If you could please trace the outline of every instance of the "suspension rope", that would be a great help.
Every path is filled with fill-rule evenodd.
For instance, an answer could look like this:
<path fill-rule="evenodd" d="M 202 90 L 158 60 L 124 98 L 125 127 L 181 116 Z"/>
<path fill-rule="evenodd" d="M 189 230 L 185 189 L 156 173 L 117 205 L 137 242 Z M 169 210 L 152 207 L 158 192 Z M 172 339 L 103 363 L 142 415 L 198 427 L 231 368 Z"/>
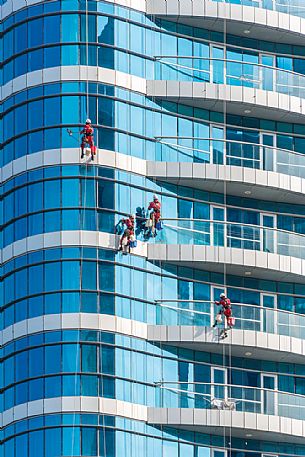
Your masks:
<path fill-rule="evenodd" d="M 86 118 L 90 118 L 90 114 L 89 112 L 90 108 L 89 89 L 89 76 L 88 72 L 89 66 L 89 15 L 88 0 L 85 0 L 85 21 L 86 25 L 85 29 L 86 51 L 86 66 L 87 70 L 86 89 Z M 106 431 L 105 426 L 105 415 L 103 411 L 102 416 L 103 444 L 103 457 L 107 457 Z M 86 158 L 85 165 L 85 179 L 84 202 L 84 208 L 86 204 L 86 192 L 88 173 L 88 162 Z M 95 213 L 96 230 L 98 230 L 98 223 L 97 200 L 97 188 L 98 187 L 94 186 L 95 198 Z M 97 274 L 97 305 L 98 311 L 100 314 L 100 293 L 99 274 Z M 83 270 L 83 255 L 81 256 L 80 277 L 80 281 L 82 284 Z M 103 372 L 101 378 L 102 393 L 102 398 L 104 398 L 104 388 L 105 378 Z M 84 209 L 83 216 L 82 230 L 84 230 L 85 215 L 85 211 Z M 83 252 L 84 246 L 82 245 L 81 249 Z M 97 262 L 99 256 L 97 256 Z M 92 152 L 92 145 L 91 150 Z M 100 446 L 100 439 L 99 444 Z"/>
<path fill-rule="evenodd" d="M 84 253 L 83 232 L 85 228 L 85 221 L 87 197 L 87 189 L 88 167 L 88 162 L 86 159 L 85 164 L 85 170 L 84 179 L 81 180 L 80 192 L 80 196 L 82 205 L 80 221 L 80 260 L 79 283 L 79 316 L 81 315 L 83 300 L 82 290 L 83 280 L 83 261 Z M 86 51 L 86 62 L 87 70 L 89 65 L 88 40 L 88 0 L 85 0 L 85 29 Z M 77 338 L 76 361 L 75 368 L 77 369 L 78 361 L 81 369 L 81 364 L 80 337 L 80 331 L 78 328 L 77 334 Z M 89 116 L 89 76 L 87 72 L 86 89 L 86 118 L 90 117 Z M 73 419 L 72 440 L 72 457 L 74 454 L 75 429 L 76 415 L 76 410 L 74 409 Z M 77 388 L 77 372 L 75 374 L 74 395 L 76 398 Z M 67 130 L 70 136 L 73 136 L 71 131 Z"/>
<path fill-rule="evenodd" d="M 152 263 L 153 263 L 153 283 L 154 291 L 159 290 L 162 298 L 162 287 L 155 287 L 155 281 L 157 276 L 158 282 L 160 277 L 160 283 L 162 283 L 162 263 L 161 259 L 157 260 L 154 259 Z M 152 99 L 153 108 L 152 106 L 153 118 L 153 131 L 158 131 L 160 127 L 156 125 L 156 106 L 155 108 L 156 102 L 156 98 L 153 94 Z M 161 358 L 160 356 L 161 366 L 161 383 L 164 379 L 164 365 L 163 344 L 160 340 L 160 352 Z M 164 407 L 164 396 L 161 389 L 159 387 L 160 391 L 160 407 Z M 161 431 L 162 449 L 164 445 L 164 428 L 161 422 L 160 431 Z M 153 189 L 156 193 L 157 182 L 157 178 L 155 175 L 152 179 L 153 183 Z M 161 310 L 160 314 L 161 318 L 161 323 L 163 323 L 163 314 Z M 152 16 L 152 20 L 151 23 L 155 22 L 156 18 L 155 16 Z M 155 142 L 155 155 L 157 148 L 157 142 Z M 159 274 L 157 274 L 156 267 L 159 267 Z M 160 133 L 163 134 L 162 123 Z M 161 214 L 160 221 L 162 218 L 162 205 L 161 208 Z M 156 300 L 155 293 L 154 295 L 154 300 Z M 157 310 L 155 315 L 157 317 Z M 154 71 L 156 68 L 154 66 Z M 156 159 L 156 154 L 154 158 Z M 162 161 L 162 154 L 161 159 Z M 160 200 L 161 202 L 161 195 Z M 155 388 L 158 389 L 158 387 Z"/>
<path fill-rule="evenodd" d="M 226 392 L 225 397 L 228 397 L 228 376 L 231 376 L 231 364 L 230 353 L 231 355 L 230 346 L 231 336 L 230 334 L 228 357 L 228 364 L 226 360 L 226 345 L 222 343 L 223 355 L 223 367 L 225 371 L 225 388 Z M 224 170 L 223 195 L 224 207 L 224 220 L 227 221 L 227 185 L 226 181 L 227 159 L 226 160 L 227 152 L 227 145 L 224 141 L 224 152 L 223 156 Z M 224 292 L 227 297 L 227 261 L 226 257 L 227 247 L 227 227 L 224 223 L 224 255 L 223 274 Z M 226 97 L 227 93 L 226 74 L 224 70 L 224 88 L 223 111 L 223 135 L 226 140 L 227 136 L 226 131 L 227 111 L 227 102 Z M 231 442 L 232 433 L 231 426 L 232 418 L 230 418 L 229 431 L 229 441 L 227 444 L 226 428 L 225 424 L 223 428 L 223 448 L 229 450 L 229 457 L 231 457 Z M 226 47 L 227 43 L 227 28 L 226 17 L 224 20 L 223 34 L 224 50 L 225 55 L 223 56 L 225 60 L 227 51 Z M 224 335 L 226 335 L 227 329 L 227 317 L 224 315 Z"/>
<path fill-rule="evenodd" d="M 224 186 L 223 184 L 224 192 L 224 209 L 225 221 L 227 221 L 227 153 L 227 144 L 225 141 L 224 146 Z M 227 89 L 226 70 L 224 76 L 224 92 L 223 109 L 224 131 L 224 138 L 227 139 L 227 99 L 226 97 L 227 93 Z M 227 374 L 227 378 L 226 380 L 227 384 L 231 385 L 231 380 L 232 379 L 228 379 L 228 375 L 231 378 L 232 366 L 232 332 L 229 336 L 228 347 L 228 367 L 226 370 Z M 225 223 L 224 232 L 225 230 L 224 245 L 224 289 L 227 296 L 227 261 L 226 257 L 227 249 L 227 226 Z M 229 441 L 227 446 L 226 439 L 226 431 L 224 426 L 224 446 L 226 450 L 228 446 L 229 456 L 227 457 L 232 457 L 232 415 L 229 422 Z M 224 49 L 225 55 L 224 57 L 226 61 L 227 55 L 227 20 L 228 19 L 224 18 Z M 223 343 L 224 359 L 224 363 L 226 363 L 225 349 L 226 345 Z M 227 320 L 225 316 L 225 324 L 227 324 Z"/>

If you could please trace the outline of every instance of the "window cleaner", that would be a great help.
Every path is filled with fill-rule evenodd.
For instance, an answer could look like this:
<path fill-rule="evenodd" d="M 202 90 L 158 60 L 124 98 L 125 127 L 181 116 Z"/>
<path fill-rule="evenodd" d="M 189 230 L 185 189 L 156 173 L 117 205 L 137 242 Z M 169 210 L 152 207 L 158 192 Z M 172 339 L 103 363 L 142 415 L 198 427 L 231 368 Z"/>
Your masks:
<path fill-rule="evenodd" d="M 231 302 L 229 298 L 227 298 L 225 293 L 221 293 L 220 296 L 220 301 L 215 301 L 215 304 L 221 306 L 221 308 L 219 312 L 216 316 L 215 322 L 213 326 L 214 327 L 215 327 L 220 323 L 222 322 L 222 315 L 226 316 L 225 317 L 225 327 L 222 331 L 220 335 L 220 337 L 225 338 L 228 336 L 227 332 L 227 328 L 231 329 L 235 324 L 235 320 L 233 316 L 232 315 L 232 311 Z"/>
<path fill-rule="evenodd" d="M 156 194 L 154 194 L 153 199 L 150 203 L 148 207 L 148 212 L 151 211 L 149 215 L 146 226 L 151 229 L 151 233 L 155 236 L 156 229 L 159 230 L 163 229 L 162 228 L 161 221 L 160 222 L 161 216 L 161 204 Z"/>
<path fill-rule="evenodd" d="M 124 254 L 126 254 L 126 248 L 128 248 L 128 250 L 129 254 L 131 249 L 132 248 L 136 247 L 136 242 L 134 234 L 135 220 L 135 215 L 133 214 L 127 219 L 123 219 L 120 221 L 121 225 L 126 226 L 120 240 L 120 244 L 119 251 L 123 251 Z"/>
<path fill-rule="evenodd" d="M 84 158 L 85 153 L 84 152 L 86 146 L 89 146 L 91 154 L 91 158 L 93 162 L 94 158 L 95 153 L 96 155 L 96 148 L 94 144 L 94 130 L 91 124 L 91 120 L 87 119 L 84 127 L 81 131 L 80 134 L 82 134 L 81 153 L 81 158 Z"/>

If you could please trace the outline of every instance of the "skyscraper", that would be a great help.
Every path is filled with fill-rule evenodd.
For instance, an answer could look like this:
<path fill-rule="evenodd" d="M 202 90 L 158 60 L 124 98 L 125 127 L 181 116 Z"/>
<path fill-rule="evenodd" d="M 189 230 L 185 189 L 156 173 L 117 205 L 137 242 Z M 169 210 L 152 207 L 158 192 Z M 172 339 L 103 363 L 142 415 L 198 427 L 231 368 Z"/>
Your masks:
<path fill-rule="evenodd" d="M 305 2 L 301 0 L 103 0 L 1 0 L 1 282 L 1 457 L 305 457 Z M 137 245 L 128 252 L 118 251 L 123 223 L 134 213 Z M 97 154 L 81 156 L 82 129 L 88 117 L 92 123 Z M 230 300 L 235 324 L 225 332 L 228 322 L 218 303 L 222 293 Z M 156 224 L 149 208 L 155 194 L 161 204 L 161 224 Z"/>

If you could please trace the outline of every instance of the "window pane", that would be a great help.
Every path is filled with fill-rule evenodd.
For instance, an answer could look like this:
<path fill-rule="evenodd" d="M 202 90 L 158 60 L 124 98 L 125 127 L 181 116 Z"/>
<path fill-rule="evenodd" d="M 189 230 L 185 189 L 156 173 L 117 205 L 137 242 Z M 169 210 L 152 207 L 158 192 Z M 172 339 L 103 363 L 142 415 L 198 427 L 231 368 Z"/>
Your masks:
<path fill-rule="evenodd" d="M 82 431 L 82 455 L 87 456 L 96 456 L 97 454 L 97 430 L 94 428 L 83 428 Z"/>

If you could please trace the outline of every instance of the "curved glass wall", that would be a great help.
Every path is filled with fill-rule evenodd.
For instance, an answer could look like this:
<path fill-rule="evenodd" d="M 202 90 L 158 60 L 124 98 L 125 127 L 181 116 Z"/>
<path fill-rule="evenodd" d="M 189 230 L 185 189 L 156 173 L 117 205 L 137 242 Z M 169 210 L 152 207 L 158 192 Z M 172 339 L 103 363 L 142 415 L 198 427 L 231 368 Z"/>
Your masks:
<path fill-rule="evenodd" d="M 1 163 L 4 181 L 1 188 L 1 245 L 32 249 L 35 245 L 25 245 L 25 239 L 62 230 L 91 230 L 113 233 L 118 219 L 137 212 L 137 238 L 143 240 L 143 214 L 156 191 L 161 199 L 164 228 L 154 241 L 189 242 L 189 233 L 200 230 L 199 242 L 228 245 L 248 249 L 303 254 L 303 241 L 305 208 L 297 202 L 293 205 L 223 195 L 166 183 L 105 167 L 59 164 L 63 154 L 79 147 L 78 132 L 86 117 L 92 118 L 98 148 L 151 160 L 199 161 L 268 169 L 302 177 L 302 155 L 305 149 L 304 125 L 236 116 L 154 100 L 114 85 L 79 81 L 78 65 L 86 65 L 109 69 L 144 78 L 152 78 L 156 55 L 188 56 L 186 60 L 177 62 L 187 67 L 190 58 L 199 56 L 195 66 L 202 70 L 200 61 L 214 62 L 213 71 L 220 79 L 222 61 L 230 60 L 230 85 L 246 74 L 242 85 L 254 86 L 261 70 L 300 75 L 300 79 L 274 78 L 273 84 L 295 92 L 294 83 L 301 85 L 305 69 L 304 48 L 229 35 L 225 39 L 221 33 L 152 18 L 134 10 L 105 2 L 64 0 L 40 2 L 7 15 L 2 22 L 1 78 L 3 99 L 0 120 Z M 214 371 L 224 366 L 222 355 L 170 347 L 95 329 L 55 330 L 61 320 L 80 323 L 80 312 L 96 321 L 99 315 L 109 315 L 154 324 L 161 318 L 170 324 L 177 322 L 177 311 L 168 309 L 172 314 L 160 315 L 174 300 L 190 311 L 194 323 L 208 326 L 212 315 L 205 308 L 226 288 L 234 308 L 238 328 L 292 335 L 302 337 L 305 296 L 304 285 L 227 275 L 150 261 L 139 256 L 124 256 L 110 249 L 59 246 L 18 255 L 8 247 L 4 252 L 5 261 L 0 268 L 1 325 L 3 340 L 1 366 L 1 411 L 29 402 L 70 396 L 103 397 L 154 406 L 158 398 L 159 381 L 180 383 L 211 382 Z M 1 457 L 81 456 L 210 457 L 263 457 L 271 451 L 281 457 L 304 456 L 304 445 L 268 443 L 254 439 L 232 439 L 177 430 L 167 430 L 118 417 L 75 412 L 31 417 L 6 424 L 1 431 Z M 261 376 L 273 370 L 278 382 L 278 391 L 292 398 L 305 395 L 302 365 L 233 358 L 225 361 L 228 369 L 228 385 L 241 391 L 232 395 L 248 402 L 247 392 L 265 392 Z M 59 75 L 61 65 L 71 67 L 71 80 L 49 82 L 39 70 L 48 69 L 52 81 Z M 46 320 L 54 322 L 54 330 L 41 330 Z M 88 19 L 89 44 L 86 56 L 86 23 Z M 75 132 L 74 139 L 67 134 L 67 127 Z M 89 116 L 87 110 L 87 88 L 89 92 Z M 24 173 L 26 164 L 35 169 Z M 244 304 L 253 304 L 251 314 Z M 26 80 L 30 87 L 20 91 Z M 10 412 L 3 416 L 9 422 Z M 189 312 L 179 311 L 179 317 Z"/>
<path fill-rule="evenodd" d="M 174 397 L 173 407 L 178 405 L 180 391 L 192 400 L 197 399 L 195 406 L 190 401 L 185 407 L 211 407 L 211 401 L 216 395 L 212 393 L 222 382 L 216 378 L 222 374 L 232 381 L 225 383 L 230 389 L 220 399 L 236 398 L 236 409 L 251 412 L 261 412 L 262 395 L 266 390 L 271 394 L 281 393 L 279 408 L 284 403 L 291 407 L 295 406 L 297 414 L 293 416 L 291 410 L 287 411 L 288 417 L 304 419 L 304 379 L 301 373 L 302 365 L 274 363 L 270 374 L 270 361 L 253 363 L 253 359 L 243 362 L 243 358 L 232 357 L 231 366 L 225 369 L 222 364 L 222 354 L 210 354 L 181 349 L 173 353 L 172 348 L 165 345 L 161 348 L 143 340 L 96 330 L 74 330 L 68 330 L 37 333 L 18 339 L 4 346 L 5 354 L 3 359 L 4 377 L 1 395 L 5 411 L 16 405 L 45 398 L 56 398 L 69 396 L 100 397 L 109 398 L 151 406 L 167 406 L 160 404 L 160 387 L 165 387 L 173 390 L 173 397 L 164 392 L 164 400 L 171 402 Z M 261 375 L 274 377 L 275 385 L 264 388 L 264 380 Z M 289 367 L 290 375 L 286 372 Z"/>
<path fill-rule="evenodd" d="M 219 295 L 224 289 L 224 279 L 222 274 L 151 262 L 139 257 L 126 258 L 107 250 L 91 248 L 74 248 L 64 247 L 35 252 L 20 256 L 4 264 L 2 268 L 2 298 L 3 306 L 1 312 L 2 327 L 7 328 L 15 323 L 45 315 L 55 314 L 76 313 L 108 314 L 151 324 L 182 325 L 192 324 L 210 326 L 216 309 L 211 309 L 209 303 L 214 299 L 218 299 Z M 255 279 L 251 277 L 239 277 L 227 275 L 227 293 L 234 305 L 234 312 L 237 328 L 264 331 L 270 333 L 278 332 L 299 338 L 303 336 L 303 316 L 305 312 L 305 292 L 304 285 Z M 150 284 L 154 284 L 161 292 L 156 300 Z M 85 269 L 80 280 L 80 268 L 81 263 Z"/>
<path fill-rule="evenodd" d="M 303 177 L 305 142 L 303 125 L 269 121 L 262 119 L 250 118 L 227 115 L 225 128 L 223 114 L 173 103 L 150 100 L 139 94 L 104 84 L 89 83 L 89 101 L 92 119 L 95 129 L 95 141 L 98 147 L 149 160 L 157 160 L 225 164 L 274 171 L 295 176 Z M 28 154 L 62 148 L 77 148 L 79 144 L 78 133 L 85 114 L 86 101 L 84 95 L 76 95 L 86 90 L 86 84 L 81 81 L 48 84 L 22 91 L 3 102 L 3 130 L 0 134 L 3 141 L 4 152 L 1 156 L 1 163 L 5 165 Z M 72 137 L 67 134 L 67 128 L 71 128 L 75 133 Z"/>
<path fill-rule="evenodd" d="M 151 78 L 154 67 L 154 57 L 172 55 L 213 59 L 223 59 L 226 52 L 226 59 L 246 61 L 253 64 L 271 66 L 304 74 L 305 70 L 303 53 L 299 46 L 292 46 L 260 41 L 228 34 L 226 41 L 228 50 L 225 52 L 223 34 L 162 20 L 156 20 L 136 11 L 102 2 L 88 2 L 89 9 L 88 22 L 89 38 L 88 60 L 85 46 L 86 28 L 85 2 L 68 3 L 64 0 L 63 2 L 46 2 L 42 5 L 33 6 L 12 15 L 3 22 L 3 66 L 1 70 L 4 84 L 21 75 L 44 68 L 57 67 L 61 65 L 87 65 L 114 69 L 145 78 Z M 287 84 L 286 77 L 280 76 L 278 84 Z M 257 70 L 247 68 L 251 79 Z M 233 65 L 231 79 L 235 76 L 236 69 Z M 222 69 L 220 61 L 214 68 Z"/>
<path fill-rule="evenodd" d="M 110 415 L 84 414 L 65 413 L 35 417 L 4 428 L 5 439 L 2 444 L 4 454 L 13 457 L 22 457 L 24 449 L 28 449 L 30 454 L 36 457 L 44 452 L 46 457 L 52 457 L 56 455 L 78 455 L 112 457 L 116 455 L 123 455 L 127 457 L 134 457 L 135 451 L 151 457 L 155 455 L 162 455 L 163 449 L 172 457 L 228 457 L 230 452 L 232 457 L 267 457 L 271 446 L 273 451 L 277 452 L 276 457 L 288 457 L 303 456 L 305 451 L 304 446 L 291 444 L 288 448 L 287 443 L 263 442 L 256 440 L 231 437 L 215 436 L 196 432 L 192 433 L 173 428 L 160 429 L 141 422 Z M 74 440 L 70 440 L 73 434 Z"/>
<path fill-rule="evenodd" d="M 2 199 L 2 237 L 3 247 L 30 236 L 64 230 L 87 230 L 114 233 L 116 223 L 128 214 L 136 213 L 136 237 L 147 242 L 174 244 L 193 244 L 228 247 L 266 252 L 295 257 L 303 258 L 305 245 L 304 210 L 300 206 L 288 205 L 286 211 L 282 204 L 277 207 L 271 202 L 252 202 L 261 206 L 263 210 L 246 208 L 247 203 L 234 198 L 229 199 L 225 208 L 218 194 L 210 194 L 181 187 L 173 187 L 121 172 L 114 172 L 102 167 L 89 167 L 85 176 L 83 166 L 62 166 L 31 171 L 6 182 L 3 188 Z M 158 191 L 162 204 L 162 214 L 163 230 L 158 231 L 155 238 L 148 234 L 145 225 L 147 207 L 152 197 L 152 193 Z M 179 196 L 181 191 L 185 193 L 184 197 Z M 172 218 L 166 217 L 172 213 Z"/>

